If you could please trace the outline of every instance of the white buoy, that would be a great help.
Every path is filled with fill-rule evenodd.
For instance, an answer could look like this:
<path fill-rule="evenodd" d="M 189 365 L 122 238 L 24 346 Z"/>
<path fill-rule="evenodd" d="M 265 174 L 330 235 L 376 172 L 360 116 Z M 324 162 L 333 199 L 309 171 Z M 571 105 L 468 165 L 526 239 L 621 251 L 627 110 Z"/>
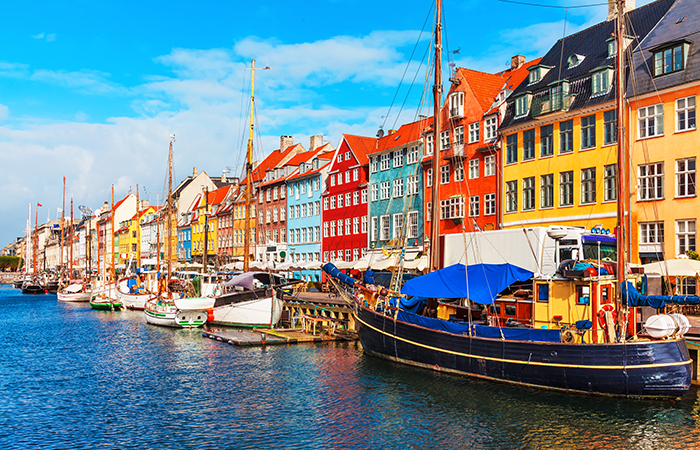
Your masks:
<path fill-rule="evenodd" d="M 653 315 L 648 318 L 645 323 L 644 326 L 650 336 L 654 338 L 663 338 L 672 335 L 676 330 L 676 321 L 668 315 Z"/>
<path fill-rule="evenodd" d="M 676 323 L 678 328 L 678 334 L 682 336 L 686 334 L 689 331 L 690 325 L 688 318 L 684 314 L 675 313 L 670 315 Z"/>

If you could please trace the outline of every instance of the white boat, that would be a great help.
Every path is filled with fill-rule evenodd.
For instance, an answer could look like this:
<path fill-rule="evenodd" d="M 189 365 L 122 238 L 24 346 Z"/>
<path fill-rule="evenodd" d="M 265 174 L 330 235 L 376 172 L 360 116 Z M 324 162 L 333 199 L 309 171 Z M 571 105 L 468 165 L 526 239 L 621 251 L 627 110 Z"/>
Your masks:
<path fill-rule="evenodd" d="M 138 275 L 134 276 L 123 278 L 117 283 L 116 293 L 124 308 L 138 310 L 144 310 L 146 302 L 155 298 L 157 296 L 152 292 L 157 292 L 157 280 L 147 277 L 143 280 L 139 280 Z"/>
<path fill-rule="evenodd" d="M 223 285 L 226 292 L 217 297 L 213 305 L 210 323 L 216 325 L 240 327 L 273 327 L 279 322 L 282 313 L 283 303 L 281 288 L 294 283 L 287 283 L 283 277 L 265 272 L 247 272 L 234 277 Z"/>
<path fill-rule="evenodd" d="M 73 283 L 61 289 L 57 293 L 57 297 L 58 301 L 67 302 L 89 302 L 91 298 L 92 292 L 89 284 L 77 283 Z"/>
<path fill-rule="evenodd" d="M 212 308 L 213 299 L 205 297 L 185 298 L 176 299 L 171 297 L 176 294 L 166 293 L 150 300 L 146 302 L 144 310 L 146 322 L 154 325 L 178 328 L 194 328 L 202 326 L 207 322 L 208 314 L 208 309 Z"/>

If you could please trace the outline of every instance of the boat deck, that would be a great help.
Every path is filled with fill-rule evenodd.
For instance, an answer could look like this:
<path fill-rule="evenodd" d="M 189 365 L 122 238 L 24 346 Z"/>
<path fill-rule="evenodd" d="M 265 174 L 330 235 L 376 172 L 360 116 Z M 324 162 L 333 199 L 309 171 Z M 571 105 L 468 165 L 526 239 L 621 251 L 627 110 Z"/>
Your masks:
<path fill-rule="evenodd" d="M 277 345 L 324 342 L 335 341 L 352 341 L 357 339 L 356 335 L 338 331 L 332 334 L 312 334 L 306 332 L 302 329 L 291 328 L 281 329 L 270 329 L 266 328 L 256 329 L 218 329 L 207 329 L 203 331 L 202 336 L 211 339 L 238 346 L 254 346 Z"/>

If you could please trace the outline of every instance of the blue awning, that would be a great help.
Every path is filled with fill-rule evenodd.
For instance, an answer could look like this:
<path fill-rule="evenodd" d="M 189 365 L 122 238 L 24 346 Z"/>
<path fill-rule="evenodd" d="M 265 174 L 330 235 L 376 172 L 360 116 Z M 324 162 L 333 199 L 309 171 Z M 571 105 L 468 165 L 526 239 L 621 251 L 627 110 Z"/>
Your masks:
<path fill-rule="evenodd" d="M 656 309 L 660 309 L 666 306 L 666 303 L 682 305 L 696 305 L 700 304 L 700 297 L 696 296 L 687 296 L 677 295 L 673 296 L 663 295 L 641 295 L 636 289 L 628 280 L 622 285 L 622 293 L 623 297 L 627 298 L 629 307 L 637 307 L 648 306 Z"/>
<path fill-rule="evenodd" d="M 525 281 L 533 277 L 533 272 L 510 264 L 483 264 L 471 265 L 467 268 L 461 264 L 456 264 L 407 281 L 401 291 L 403 294 L 431 298 L 467 298 L 479 304 L 492 304 L 498 294 L 517 281 Z"/>

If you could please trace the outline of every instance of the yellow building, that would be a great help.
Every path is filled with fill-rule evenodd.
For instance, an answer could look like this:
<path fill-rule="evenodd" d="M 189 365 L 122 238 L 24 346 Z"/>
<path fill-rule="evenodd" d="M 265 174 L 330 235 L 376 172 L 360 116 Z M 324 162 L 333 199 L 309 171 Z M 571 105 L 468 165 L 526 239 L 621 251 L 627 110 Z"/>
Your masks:
<path fill-rule="evenodd" d="M 599 227 L 615 232 L 617 200 L 617 115 L 615 109 L 616 61 L 617 47 L 613 38 L 615 22 L 611 19 L 558 41 L 535 67 L 531 65 L 529 77 L 517 87 L 509 99 L 505 117 L 500 129 L 502 178 L 500 182 L 501 226 L 505 228 L 557 225 L 581 226 L 587 229 Z M 627 17 L 637 37 L 626 39 L 626 51 L 631 52 L 665 12 L 660 8 L 650 8 L 646 6 L 631 11 Z"/>
<path fill-rule="evenodd" d="M 208 262 L 212 262 L 216 259 L 217 253 L 217 217 L 211 213 L 225 198 L 231 186 L 229 185 L 213 191 L 205 191 L 197 196 L 193 202 L 193 210 L 195 214 L 192 224 L 192 261 L 202 262 L 203 258 L 205 245 L 204 241 L 205 237 L 205 228 L 208 229 L 206 246 Z"/>
<path fill-rule="evenodd" d="M 246 196 L 245 187 L 241 186 L 239 193 L 234 202 L 233 211 L 233 222 L 232 226 L 233 242 L 233 258 L 238 261 L 242 261 L 244 256 L 244 245 L 246 211 Z M 250 207 L 250 229 L 249 236 L 250 260 L 254 260 L 255 250 L 256 222 L 256 206 L 255 197 L 252 197 Z"/>

